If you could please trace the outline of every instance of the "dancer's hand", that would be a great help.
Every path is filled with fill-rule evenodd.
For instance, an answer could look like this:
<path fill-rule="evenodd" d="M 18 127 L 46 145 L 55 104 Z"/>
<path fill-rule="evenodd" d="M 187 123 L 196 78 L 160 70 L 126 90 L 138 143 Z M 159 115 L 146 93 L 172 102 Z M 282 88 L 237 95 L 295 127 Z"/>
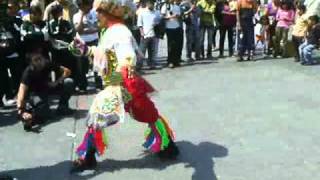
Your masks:
<path fill-rule="evenodd" d="M 128 77 L 129 79 L 133 78 L 135 71 L 135 67 L 133 66 L 129 66 L 128 69 Z"/>
<path fill-rule="evenodd" d="M 21 116 L 24 121 L 29 121 L 33 119 L 31 118 L 33 118 L 31 113 L 26 112 L 22 112 L 21 115 Z"/>

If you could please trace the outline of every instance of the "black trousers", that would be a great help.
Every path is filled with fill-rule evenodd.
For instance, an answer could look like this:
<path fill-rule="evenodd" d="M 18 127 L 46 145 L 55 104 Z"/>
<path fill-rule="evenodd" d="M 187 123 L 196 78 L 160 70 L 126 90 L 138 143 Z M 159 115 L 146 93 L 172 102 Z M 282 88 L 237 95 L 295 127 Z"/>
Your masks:
<path fill-rule="evenodd" d="M 233 37 L 234 33 L 234 27 L 232 26 L 221 26 L 220 29 L 220 40 L 219 47 L 220 55 L 223 56 L 224 52 L 224 45 L 225 41 L 226 33 L 228 33 L 228 45 L 229 55 L 232 56 L 234 52 L 234 41 Z"/>
<path fill-rule="evenodd" d="M 63 83 L 59 84 L 55 87 L 51 87 L 47 90 L 43 92 L 30 92 L 26 102 L 27 102 L 26 109 L 29 112 L 33 113 L 36 117 L 43 118 L 48 118 L 50 114 L 49 103 L 49 95 L 55 95 L 59 96 L 59 104 L 58 108 L 68 108 L 69 106 L 69 100 L 71 96 L 74 91 L 74 83 L 72 79 L 71 78 L 68 78 L 64 79 Z"/>
<path fill-rule="evenodd" d="M 63 49 L 59 50 L 55 49 L 51 49 L 52 57 L 53 62 L 59 66 L 63 66 L 66 67 L 71 70 L 71 77 L 74 81 L 77 77 L 77 68 L 76 70 L 77 64 L 76 65 L 77 58 L 67 49 Z"/>
<path fill-rule="evenodd" d="M 292 41 L 294 46 L 295 54 L 295 58 L 296 60 L 300 60 L 299 51 L 299 46 L 303 43 L 304 39 L 304 37 L 300 37 L 296 36 L 293 35 L 292 37 Z"/>
<path fill-rule="evenodd" d="M 167 40 L 168 46 L 168 58 L 167 60 L 168 64 L 172 64 L 176 66 L 179 65 L 180 65 L 181 59 L 182 50 L 183 46 L 183 32 L 182 28 L 178 28 L 174 29 L 166 29 Z"/>
<path fill-rule="evenodd" d="M 0 81 L 2 85 L 0 87 L 0 98 L 2 98 L 4 94 L 8 98 L 14 98 L 18 90 L 23 70 L 23 64 L 22 60 L 18 57 L 10 58 L 5 58 L 5 57 L 0 59 Z M 10 71 L 11 77 L 9 76 L 8 71 L 9 69 Z"/>

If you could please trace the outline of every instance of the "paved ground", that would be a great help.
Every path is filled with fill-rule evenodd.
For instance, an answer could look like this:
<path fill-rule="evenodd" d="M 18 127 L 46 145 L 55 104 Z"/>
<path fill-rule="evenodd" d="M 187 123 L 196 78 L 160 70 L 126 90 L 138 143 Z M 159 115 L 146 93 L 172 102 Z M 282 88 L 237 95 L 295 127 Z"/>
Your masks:
<path fill-rule="evenodd" d="M 124 123 L 115 126 L 109 129 L 110 146 L 106 155 L 100 159 L 101 163 L 97 171 L 70 176 L 68 172 L 74 155 L 74 146 L 79 143 L 84 132 L 85 115 L 93 95 L 72 97 L 72 107 L 78 107 L 78 112 L 74 117 L 62 118 L 57 118 L 41 128 L 40 133 L 27 133 L 22 130 L 21 124 L 12 118 L 13 114 L 7 110 L 1 110 L 0 119 L 0 174 L 10 174 L 22 180 L 100 179 L 139 180 L 144 179 L 189 180 L 314 180 L 320 179 L 320 135 L 318 131 L 320 127 L 319 116 L 320 96 L 319 92 L 320 86 L 320 66 L 304 67 L 294 63 L 290 60 L 266 60 L 254 62 L 237 63 L 232 57 L 217 62 L 209 61 L 200 62 L 192 66 L 186 66 L 172 70 L 168 69 L 148 71 L 145 77 L 159 90 L 159 94 L 153 98 L 164 116 L 169 118 L 177 134 L 177 143 L 181 150 L 181 155 L 177 161 L 171 162 L 160 162 L 156 157 L 148 155 L 144 157 L 142 148 L 144 125 L 129 119 Z M 66 132 L 77 133 L 75 138 L 67 136 Z"/>

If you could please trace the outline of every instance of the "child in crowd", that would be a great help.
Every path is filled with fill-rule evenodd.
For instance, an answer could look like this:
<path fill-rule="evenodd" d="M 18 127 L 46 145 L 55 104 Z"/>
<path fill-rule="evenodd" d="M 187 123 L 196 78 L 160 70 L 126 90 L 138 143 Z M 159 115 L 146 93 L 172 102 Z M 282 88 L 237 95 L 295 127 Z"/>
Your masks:
<path fill-rule="evenodd" d="M 295 51 L 295 62 L 299 62 L 300 61 L 299 52 L 299 46 L 302 44 L 307 32 L 308 21 L 307 17 L 305 13 L 306 11 L 306 7 L 303 5 L 298 5 L 297 8 L 296 19 L 295 24 L 293 27 L 292 37 L 292 41 L 294 45 Z"/>
<path fill-rule="evenodd" d="M 265 54 L 267 54 L 268 46 L 268 34 L 269 20 L 267 14 L 267 7 L 263 4 L 261 5 L 260 5 L 257 12 L 255 16 L 256 24 L 255 28 L 256 44 L 256 49 L 258 46 L 260 42 L 261 44 Z"/>
<path fill-rule="evenodd" d="M 301 63 L 303 65 L 312 65 L 316 63 L 312 57 L 312 51 L 318 47 L 319 47 L 320 37 L 320 28 L 319 17 L 316 15 L 312 16 L 310 16 L 308 20 L 308 31 L 306 40 L 303 44 L 299 46 L 299 50 Z"/>
<path fill-rule="evenodd" d="M 276 35 L 274 41 L 274 50 L 273 55 L 275 58 L 280 55 L 282 55 L 282 57 L 286 57 L 287 55 L 286 49 L 288 38 L 288 34 L 290 26 L 294 23 L 295 11 L 294 11 L 292 3 L 288 1 L 283 1 L 281 4 L 280 8 L 277 13 L 276 18 L 277 22 L 276 31 Z"/>

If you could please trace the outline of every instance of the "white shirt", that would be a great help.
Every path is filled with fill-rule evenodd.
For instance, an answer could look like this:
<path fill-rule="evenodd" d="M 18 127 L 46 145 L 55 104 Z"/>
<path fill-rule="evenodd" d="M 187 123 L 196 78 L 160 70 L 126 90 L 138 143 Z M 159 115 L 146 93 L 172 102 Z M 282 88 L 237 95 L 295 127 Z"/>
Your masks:
<path fill-rule="evenodd" d="M 179 6 L 174 4 L 175 5 L 171 4 L 164 4 L 161 9 L 161 14 L 165 16 L 176 15 L 180 16 L 181 14 L 180 8 Z M 175 29 L 180 27 L 180 23 L 178 19 L 176 18 L 172 18 L 167 20 L 166 21 L 166 28 L 169 29 Z"/>
<path fill-rule="evenodd" d="M 320 0 L 307 0 L 304 2 L 304 6 L 305 5 L 307 10 L 306 11 L 307 17 L 313 16 L 314 15 L 318 15 L 320 18 Z"/>
<path fill-rule="evenodd" d="M 155 36 L 154 28 L 156 21 L 156 15 L 155 11 L 152 11 L 148 9 L 149 10 L 143 11 L 143 12 L 139 14 L 137 24 L 138 27 L 142 27 L 144 34 L 144 38 L 151 38 Z"/>
<path fill-rule="evenodd" d="M 83 26 L 84 30 L 95 27 L 97 27 L 98 19 L 97 20 L 97 15 L 95 10 L 91 10 L 90 12 L 85 15 L 84 14 L 83 21 Z M 90 34 L 79 34 L 78 31 L 76 36 L 83 40 L 85 42 L 90 42 L 94 41 L 98 39 L 98 32 Z M 73 23 L 76 25 L 80 23 L 81 17 L 82 12 L 79 10 L 73 17 Z"/>
<path fill-rule="evenodd" d="M 124 25 L 120 24 L 116 24 L 107 29 L 105 33 L 100 37 L 100 42 L 99 40 L 98 48 L 101 48 L 105 50 L 105 51 L 110 50 L 115 52 L 118 62 L 118 71 L 124 66 L 128 63 L 128 58 L 129 60 L 130 58 L 135 66 L 136 60 L 136 47 L 135 40 L 130 30 Z"/>

